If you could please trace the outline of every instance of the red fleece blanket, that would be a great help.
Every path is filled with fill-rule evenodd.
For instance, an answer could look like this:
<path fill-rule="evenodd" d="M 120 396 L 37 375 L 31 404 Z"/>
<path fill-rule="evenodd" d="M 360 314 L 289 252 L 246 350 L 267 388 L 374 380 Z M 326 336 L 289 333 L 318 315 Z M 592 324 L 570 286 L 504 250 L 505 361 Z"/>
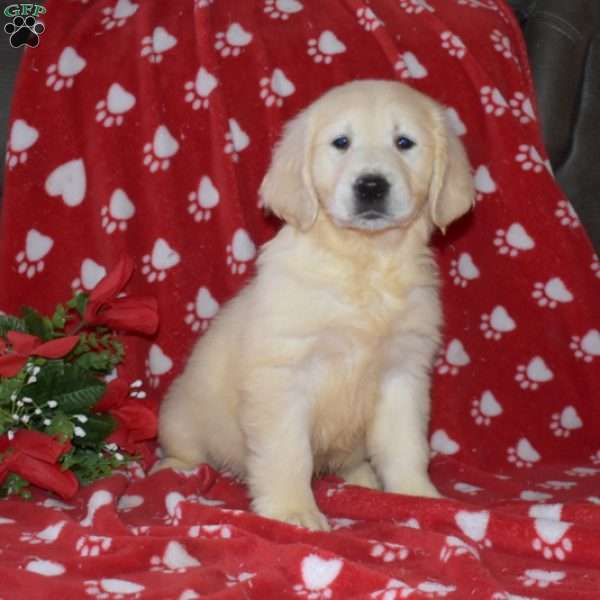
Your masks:
<path fill-rule="evenodd" d="M 120 376 L 145 379 L 149 405 L 156 406 L 193 345 L 220 307 L 250 277 L 257 247 L 273 235 L 278 225 L 258 208 L 256 192 L 283 122 L 331 86 L 356 78 L 398 78 L 447 104 L 449 117 L 468 148 L 478 192 L 475 211 L 435 241 L 444 282 L 445 339 L 435 366 L 431 434 L 433 479 L 448 499 L 436 501 L 368 491 L 329 477 L 315 482 L 316 499 L 335 531 L 314 533 L 252 515 L 244 485 L 203 465 L 190 475 L 168 471 L 145 478 L 140 468 L 93 484 L 68 504 L 38 493 L 32 501 L 0 501 L 0 598 L 190 599 L 195 598 L 374 598 L 581 599 L 600 596 L 600 265 L 574 213 L 555 183 L 543 148 L 522 38 L 503 0 L 314 0 L 48 1 L 39 47 L 26 52 L 13 106 L 7 158 L 2 240 L 0 308 L 13 313 L 23 301 L 48 311 L 74 289 L 91 289 L 126 251 L 139 266 L 129 291 L 158 297 L 162 327 L 154 340 L 131 340 Z"/>

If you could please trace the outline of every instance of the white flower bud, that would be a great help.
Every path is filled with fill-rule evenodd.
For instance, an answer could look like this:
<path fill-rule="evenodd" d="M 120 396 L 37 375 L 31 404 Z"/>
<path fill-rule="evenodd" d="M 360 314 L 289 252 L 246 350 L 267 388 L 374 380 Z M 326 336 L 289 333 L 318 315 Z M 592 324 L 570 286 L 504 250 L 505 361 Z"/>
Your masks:
<path fill-rule="evenodd" d="M 86 433 L 85 430 L 78 426 L 77 425 L 74 429 L 74 435 L 78 437 L 85 437 Z"/>

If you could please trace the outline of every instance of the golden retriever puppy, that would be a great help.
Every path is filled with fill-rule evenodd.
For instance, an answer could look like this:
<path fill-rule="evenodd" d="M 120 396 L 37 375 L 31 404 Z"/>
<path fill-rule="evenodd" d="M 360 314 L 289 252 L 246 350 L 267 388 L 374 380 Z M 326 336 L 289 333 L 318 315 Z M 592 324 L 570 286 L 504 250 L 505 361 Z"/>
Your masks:
<path fill-rule="evenodd" d="M 434 226 L 443 228 L 469 210 L 474 200 L 472 177 L 464 149 L 447 124 L 444 109 L 427 96 L 394 81 L 362 80 L 335 87 L 288 123 L 260 189 L 263 204 L 288 223 L 261 250 L 256 278 L 223 308 L 193 352 L 182 375 L 173 384 L 161 406 L 159 439 L 166 456 L 159 467 L 189 468 L 205 461 L 246 478 L 256 513 L 313 529 L 328 530 L 328 522 L 317 506 L 310 487 L 313 473 L 334 472 L 350 483 L 405 494 L 439 497 L 428 476 L 428 438 L 430 367 L 440 338 L 441 314 L 436 266 L 427 244 Z"/>

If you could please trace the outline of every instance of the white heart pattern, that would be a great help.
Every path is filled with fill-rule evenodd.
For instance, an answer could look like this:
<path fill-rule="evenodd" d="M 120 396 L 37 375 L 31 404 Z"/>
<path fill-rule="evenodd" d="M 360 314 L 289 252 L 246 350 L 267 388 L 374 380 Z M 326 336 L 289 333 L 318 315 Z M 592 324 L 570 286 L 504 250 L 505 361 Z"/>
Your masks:
<path fill-rule="evenodd" d="M 159 376 L 164 374 L 171 370 L 173 363 L 170 357 L 169 358 L 157 344 L 152 344 L 149 351 L 149 364 L 150 372 L 155 376 Z"/>
<path fill-rule="evenodd" d="M 474 263 L 472 258 L 470 254 L 464 252 L 459 255 L 458 261 L 458 269 L 459 273 L 464 279 L 469 280 L 477 279 L 480 275 L 480 271 Z"/>
<path fill-rule="evenodd" d="M 156 241 L 153 247 L 151 262 L 153 267 L 158 270 L 164 270 L 169 269 L 177 265 L 180 261 L 180 255 L 173 249 L 170 246 L 166 240 L 159 238 Z"/>
<path fill-rule="evenodd" d="M 87 63 L 76 51 L 73 47 L 66 47 L 61 53 L 58 62 L 58 72 L 62 77 L 67 78 L 75 76 L 83 70 Z"/>
<path fill-rule="evenodd" d="M 332 31 L 327 30 L 322 32 L 318 39 L 318 48 L 321 53 L 328 55 L 333 55 L 345 52 L 346 47 L 335 35 Z"/>
<path fill-rule="evenodd" d="M 155 132 L 153 142 L 153 147 L 154 153 L 159 159 L 169 158 L 176 154 L 179 148 L 179 144 L 175 138 L 171 134 L 165 125 L 160 125 Z"/>
<path fill-rule="evenodd" d="M 573 295 L 566 287 L 563 281 L 559 277 L 554 277 L 547 282 L 544 287 L 544 290 L 547 297 L 558 302 L 565 303 L 571 302 L 573 299 Z"/>
<path fill-rule="evenodd" d="M 27 232 L 25 250 L 28 261 L 32 262 L 36 262 L 45 257 L 51 249 L 54 243 L 53 239 L 44 235 L 35 229 L 32 229 Z"/>
<path fill-rule="evenodd" d="M 31 126 L 23 119 L 16 119 L 13 123 L 11 129 L 9 144 L 10 149 L 14 152 L 22 152 L 30 148 L 36 142 L 39 137 L 39 133 L 38 130 Z"/>
<path fill-rule="evenodd" d="M 503 411 L 502 407 L 498 402 L 493 394 L 490 390 L 483 391 L 480 401 L 480 410 L 483 415 L 489 417 L 494 417 L 500 415 Z"/>
<path fill-rule="evenodd" d="M 270 84 L 271 89 L 279 96 L 283 98 L 287 97 L 293 94 L 295 90 L 295 86 L 286 76 L 284 72 L 280 69 L 276 67 L 273 72 L 271 77 Z"/>
<path fill-rule="evenodd" d="M 446 455 L 451 455 L 455 454 L 459 451 L 460 447 L 458 443 L 449 437 L 445 430 L 436 430 L 431 437 L 430 445 L 433 451 Z"/>
<path fill-rule="evenodd" d="M 343 567 L 343 562 L 339 559 L 324 559 L 315 554 L 307 555 L 302 561 L 301 566 L 302 579 L 307 589 L 313 591 L 326 589 L 337 578 Z"/>
<path fill-rule="evenodd" d="M 232 240 L 232 250 L 233 256 L 237 261 L 244 262 L 252 260 L 256 254 L 256 247 L 254 243 L 251 239 L 246 230 L 240 228 L 235 231 Z"/>
<path fill-rule="evenodd" d="M 250 141 L 249 136 L 241 128 L 238 123 L 235 119 L 229 119 L 229 131 L 234 150 L 237 152 L 239 152 L 243 150 L 249 145 Z"/>
<path fill-rule="evenodd" d="M 510 316 L 506 310 L 503 306 L 496 306 L 493 310 L 490 316 L 490 322 L 492 326 L 496 331 L 503 332 L 508 332 L 514 330 L 516 326 L 515 322 Z"/>
<path fill-rule="evenodd" d="M 109 212 L 112 217 L 119 220 L 129 220 L 135 215 L 135 207 L 134 205 L 124 190 L 118 188 L 112 193 L 109 204 Z"/>
<path fill-rule="evenodd" d="M 539 453 L 535 450 L 529 441 L 525 438 L 521 438 L 517 443 L 516 452 L 519 458 L 527 462 L 531 463 L 539 461 L 541 457 Z"/>
<path fill-rule="evenodd" d="M 219 305 L 213 297 L 209 290 L 205 287 L 201 287 L 198 291 L 196 298 L 195 307 L 198 317 L 205 319 L 211 319 L 216 315 L 219 309 Z"/>
<path fill-rule="evenodd" d="M 553 379 L 553 372 L 548 367 L 543 358 L 536 356 L 529 363 L 527 367 L 527 376 L 531 381 L 538 382 L 546 382 Z"/>
<path fill-rule="evenodd" d="M 126 90 L 118 83 L 113 83 L 108 90 L 107 99 L 107 106 L 109 111 L 113 114 L 122 114 L 130 110 L 135 105 L 136 99 L 133 95 Z"/>
<path fill-rule="evenodd" d="M 511 246 L 519 250 L 531 250 L 535 245 L 534 241 L 528 234 L 524 228 L 520 223 L 513 223 L 509 228 L 506 234 L 506 239 Z"/>
<path fill-rule="evenodd" d="M 583 425 L 582 421 L 578 414 L 576 410 L 573 406 L 568 406 L 563 409 L 560 416 L 560 424 L 564 429 L 569 430 L 573 430 L 581 428 Z"/>
<path fill-rule="evenodd" d="M 479 543 L 485 540 L 490 518 L 490 513 L 487 511 L 482 511 L 474 512 L 461 510 L 456 513 L 455 517 L 455 521 L 457 525 L 466 536 Z"/>
<path fill-rule="evenodd" d="M 81 282 L 85 290 L 89 291 L 95 288 L 98 283 L 105 277 L 107 273 L 106 268 L 96 262 L 93 259 L 87 258 L 83 260 L 81 267 Z"/>
<path fill-rule="evenodd" d="M 152 34 L 152 46 L 155 53 L 163 53 L 172 48 L 177 44 L 177 39 L 173 36 L 165 29 L 159 26 L 155 28 Z"/>
<path fill-rule="evenodd" d="M 416 56 L 411 52 L 406 51 L 401 55 L 405 66 L 410 78 L 419 79 L 426 77 L 428 73 L 427 69 L 421 64 Z"/>
<path fill-rule="evenodd" d="M 470 363 L 470 358 L 468 354 L 467 354 L 461 341 L 457 339 L 455 339 L 450 342 L 446 351 L 446 360 L 450 365 L 459 366 L 464 366 Z"/>
<path fill-rule="evenodd" d="M 51 172 L 45 183 L 45 189 L 47 194 L 54 197 L 61 196 L 65 204 L 70 207 L 78 206 L 84 200 L 86 189 L 86 173 L 84 163 L 82 159 L 75 159 L 61 165 Z"/>
<path fill-rule="evenodd" d="M 238 23 L 232 23 L 227 30 L 225 37 L 229 45 L 239 47 L 248 45 L 251 41 L 253 37 L 252 34 L 244 30 L 242 26 Z"/>
<path fill-rule="evenodd" d="M 204 67 L 200 67 L 197 73 L 195 81 L 195 91 L 200 97 L 205 98 L 209 96 L 218 84 L 218 81 L 215 76 L 208 72 Z"/>
<path fill-rule="evenodd" d="M 468 131 L 464 123 L 461 119 L 457 111 L 454 108 L 450 107 L 446 109 L 447 118 L 452 129 L 457 136 L 462 136 Z"/>
<path fill-rule="evenodd" d="M 475 173 L 474 181 L 476 190 L 481 193 L 488 194 L 495 192 L 497 188 L 495 183 L 491 177 L 489 170 L 485 165 L 480 165 L 477 169 Z"/>
<path fill-rule="evenodd" d="M 218 205 L 220 199 L 218 190 L 214 186 L 211 180 L 208 176 L 202 176 L 199 185 L 197 195 L 199 205 L 203 208 L 210 209 Z"/>
<path fill-rule="evenodd" d="M 581 343 L 581 348 L 588 354 L 592 356 L 600 356 L 600 331 L 596 329 L 592 329 L 582 338 Z"/>

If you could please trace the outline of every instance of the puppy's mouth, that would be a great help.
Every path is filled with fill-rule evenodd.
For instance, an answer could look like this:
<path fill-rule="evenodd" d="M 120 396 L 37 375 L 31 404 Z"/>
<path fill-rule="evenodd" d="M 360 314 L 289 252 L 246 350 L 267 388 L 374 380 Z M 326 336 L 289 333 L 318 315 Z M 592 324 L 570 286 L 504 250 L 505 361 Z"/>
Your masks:
<path fill-rule="evenodd" d="M 387 219 L 390 217 L 387 213 L 375 210 L 367 210 L 355 214 L 355 218 L 362 220 L 368 220 L 368 221 L 380 219 Z"/>

